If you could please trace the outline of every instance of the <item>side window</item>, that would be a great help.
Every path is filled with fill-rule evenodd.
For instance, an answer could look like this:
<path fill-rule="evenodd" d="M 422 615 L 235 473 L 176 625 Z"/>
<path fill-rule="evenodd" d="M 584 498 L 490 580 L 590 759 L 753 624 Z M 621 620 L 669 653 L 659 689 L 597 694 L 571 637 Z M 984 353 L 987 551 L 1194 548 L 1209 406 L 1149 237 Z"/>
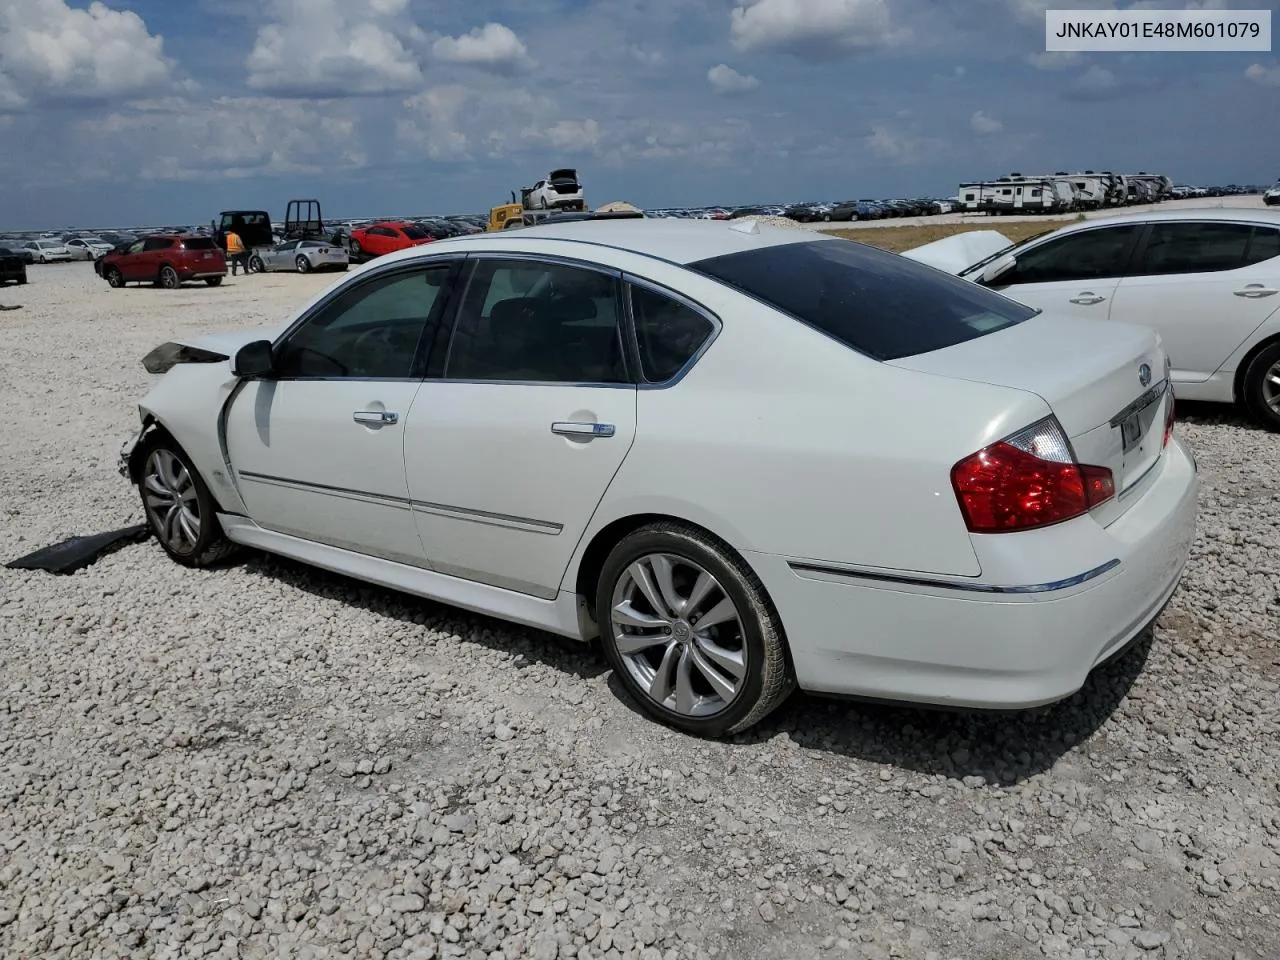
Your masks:
<path fill-rule="evenodd" d="M 402 379 L 411 377 L 417 347 L 452 267 L 442 264 L 384 276 L 351 287 L 310 318 L 276 348 L 275 364 L 278 378 Z"/>
<path fill-rule="evenodd" d="M 678 374 L 697 353 L 714 331 L 714 326 L 706 317 L 684 303 L 645 287 L 632 285 L 630 289 L 631 304 L 640 356 L 641 370 L 645 380 L 654 383 L 666 382 Z"/>
<path fill-rule="evenodd" d="M 484 259 L 475 264 L 459 311 L 444 371 L 446 379 L 601 384 L 628 382 L 618 318 L 618 281 L 610 275 L 578 267 L 532 261 Z"/>
<path fill-rule="evenodd" d="M 141 252 L 144 248 L 145 241 L 141 240 L 138 240 L 129 245 L 126 252 L 129 254 L 136 254 Z"/>
<path fill-rule="evenodd" d="M 144 251 L 153 251 L 167 249 L 171 246 L 172 241 L 166 238 L 150 238 L 145 240 L 143 248 Z"/>
<path fill-rule="evenodd" d="M 1133 273 L 1137 275 L 1156 275 L 1198 273 L 1236 269 L 1244 265 L 1244 259 L 1254 228 L 1246 224 L 1213 223 L 1207 222 L 1157 223 L 1152 225 L 1148 240 Z"/>
<path fill-rule="evenodd" d="M 1280 257 L 1280 229 L 1261 226 L 1256 226 L 1253 233 L 1243 261 L 1241 266 L 1248 266 L 1278 257 Z"/>
<path fill-rule="evenodd" d="M 298 241 L 288 241 L 277 246 L 277 250 L 285 253 L 292 252 L 298 247 Z"/>
<path fill-rule="evenodd" d="M 1012 271 L 996 279 L 995 285 L 1079 280 L 1083 281 L 1121 276 L 1124 272 L 1130 246 L 1140 227 L 1136 224 L 1088 230 L 1048 241 L 1017 255 L 1017 263 Z"/>

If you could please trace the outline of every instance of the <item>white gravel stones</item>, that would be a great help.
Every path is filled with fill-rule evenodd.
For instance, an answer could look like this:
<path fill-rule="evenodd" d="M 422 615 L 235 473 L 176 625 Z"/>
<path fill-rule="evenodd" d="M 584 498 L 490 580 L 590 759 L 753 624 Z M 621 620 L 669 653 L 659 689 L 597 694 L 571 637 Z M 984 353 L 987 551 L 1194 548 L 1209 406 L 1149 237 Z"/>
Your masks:
<path fill-rule="evenodd" d="M 126 548 L 72 577 L 0 571 L 0 957 L 278 957 L 644 960 L 784 958 L 1269 958 L 1280 939 L 1280 489 L 1276 482 L 1280 437 L 1251 428 L 1230 412 L 1197 409 L 1180 429 L 1196 451 L 1204 480 L 1201 531 L 1186 578 L 1155 633 L 1065 704 L 1015 718 L 943 714 L 797 698 L 759 730 L 730 743 L 698 743 L 647 723 L 615 696 L 599 656 L 556 639 L 261 556 L 205 573 L 170 564 L 152 542 Z M 31 284 L 0 297 L 26 306 L 0 319 L 0 377 L 6 385 L 0 554 L 5 560 L 64 537 L 136 522 L 140 512 L 113 459 L 148 379 L 138 359 L 172 332 L 272 321 L 328 280 L 290 274 L 231 279 L 220 288 L 109 290 L 85 264 L 31 268 Z"/>

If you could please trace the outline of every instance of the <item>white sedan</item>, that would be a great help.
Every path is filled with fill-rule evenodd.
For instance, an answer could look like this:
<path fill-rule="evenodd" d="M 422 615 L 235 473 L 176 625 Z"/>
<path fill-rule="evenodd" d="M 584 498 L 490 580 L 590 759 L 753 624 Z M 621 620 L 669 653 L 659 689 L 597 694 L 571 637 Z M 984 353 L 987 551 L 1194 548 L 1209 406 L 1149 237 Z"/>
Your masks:
<path fill-rule="evenodd" d="M 35 263 L 69 262 L 72 258 L 72 253 L 62 241 L 38 239 L 26 243 L 24 248 L 32 253 Z"/>
<path fill-rule="evenodd" d="M 1074 224 L 1007 248 L 957 272 L 1031 306 L 1084 319 L 1116 321 L 1152 326 L 1160 335 L 1171 360 L 1175 395 L 1188 400 L 1243 404 L 1261 423 L 1280 431 L 1280 210 L 1223 207 L 1158 211 L 1101 218 Z M 947 244 L 965 242 L 951 237 L 907 254 L 935 264 Z"/>
<path fill-rule="evenodd" d="M 65 245 L 73 260 L 94 260 L 103 255 L 110 252 L 113 248 L 111 244 L 99 238 L 93 237 L 77 237 L 66 241 Z"/>
<path fill-rule="evenodd" d="M 213 564 L 244 544 L 400 590 L 584 641 L 597 636 L 623 685 L 652 717 L 699 735 L 726 735 L 758 722 L 797 685 L 811 691 L 963 706 L 1021 708 L 1062 699 L 1153 622 L 1179 582 L 1196 524 L 1197 475 L 1193 459 L 1174 433 L 1164 351 L 1150 329 L 1050 316 L 942 272 L 848 240 L 745 223 L 640 219 L 575 222 L 456 238 L 386 256 L 343 277 L 278 328 L 179 339 L 156 348 L 143 363 L 160 377 L 140 404 L 141 431 L 123 446 L 121 469 L 139 487 L 146 517 L 167 554 L 189 567 Z"/>

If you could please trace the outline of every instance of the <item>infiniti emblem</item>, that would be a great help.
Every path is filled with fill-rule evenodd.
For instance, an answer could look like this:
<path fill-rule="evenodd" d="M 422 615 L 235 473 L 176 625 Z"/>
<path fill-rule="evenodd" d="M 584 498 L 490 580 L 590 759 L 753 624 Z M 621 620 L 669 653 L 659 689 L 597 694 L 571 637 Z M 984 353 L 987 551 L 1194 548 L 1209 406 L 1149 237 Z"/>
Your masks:
<path fill-rule="evenodd" d="M 1153 374 L 1151 368 L 1148 364 L 1144 363 L 1139 366 L 1138 374 L 1141 386 L 1145 387 L 1149 385 Z"/>
<path fill-rule="evenodd" d="M 673 633 L 676 639 L 682 641 L 687 640 L 691 634 L 690 625 L 686 622 L 682 620 L 676 622 L 673 626 Z"/>

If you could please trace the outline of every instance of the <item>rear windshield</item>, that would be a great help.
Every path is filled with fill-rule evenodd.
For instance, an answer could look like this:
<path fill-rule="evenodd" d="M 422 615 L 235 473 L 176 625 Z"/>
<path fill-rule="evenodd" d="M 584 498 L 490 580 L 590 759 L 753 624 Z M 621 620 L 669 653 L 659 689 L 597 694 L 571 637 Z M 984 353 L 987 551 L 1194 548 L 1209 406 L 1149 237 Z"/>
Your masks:
<path fill-rule="evenodd" d="M 206 237 L 183 238 L 182 245 L 186 250 L 203 250 L 215 248 L 215 244 L 212 238 Z"/>
<path fill-rule="evenodd" d="M 1037 311 L 961 279 L 903 257 L 849 240 L 825 239 L 780 245 L 693 262 L 689 268 L 740 290 L 813 327 L 849 347 L 878 360 L 887 361 L 946 348 L 1013 325 L 1035 316 Z"/>
<path fill-rule="evenodd" d="M 407 225 L 401 228 L 404 234 L 410 239 L 418 240 L 430 238 L 428 233 L 417 226 Z"/>

